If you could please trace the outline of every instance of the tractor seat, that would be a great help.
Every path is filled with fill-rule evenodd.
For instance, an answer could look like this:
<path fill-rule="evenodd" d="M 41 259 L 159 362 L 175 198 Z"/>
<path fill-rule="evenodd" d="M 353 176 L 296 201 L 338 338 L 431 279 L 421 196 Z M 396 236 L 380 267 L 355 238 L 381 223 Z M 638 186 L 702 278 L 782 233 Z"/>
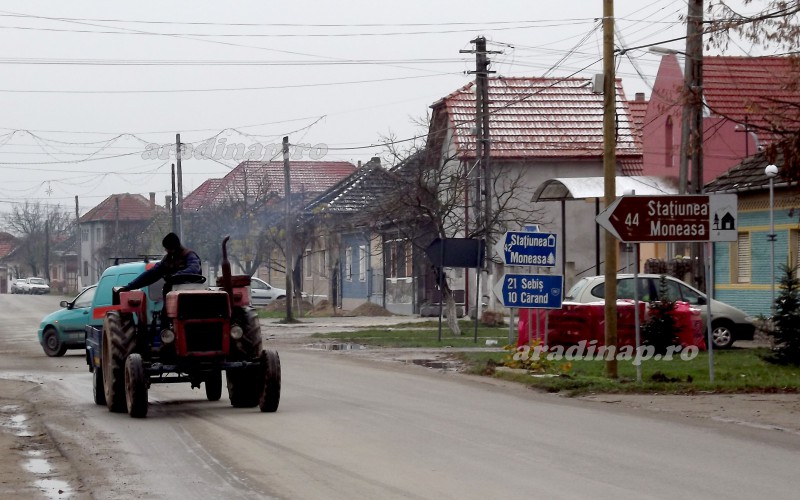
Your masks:
<path fill-rule="evenodd" d="M 236 288 L 247 287 L 251 285 L 251 277 L 247 275 L 235 275 L 231 277 L 231 287 Z M 223 276 L 218 276 L 216 280 L 216 284 L 219 288 L 223 286 Z"/>
<path fill-rule="evenodd" d="M 204 275 L 188 274 L 182 274 L 180 275 L 167 276 L 164 278 L 166 283 L 171 285 L 188 284 L 201 284 L 205 283 L 206 279 Z"/>

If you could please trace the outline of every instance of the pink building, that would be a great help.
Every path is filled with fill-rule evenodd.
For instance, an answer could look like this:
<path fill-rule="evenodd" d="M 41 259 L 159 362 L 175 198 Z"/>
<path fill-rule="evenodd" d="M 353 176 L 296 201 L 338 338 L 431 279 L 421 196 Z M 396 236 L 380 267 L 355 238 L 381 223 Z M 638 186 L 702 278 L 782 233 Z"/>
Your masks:
<path fill-rule="evenodd" d="M 796 68 L 789 57 L 735 57 L 709 56 L 703 58 L 703 153 L 704 157 L 703 180 L 705 184 L 722 174 L 776 139 L 775 130 L 797 129 L 800 124 L 800 93 L 797 88 Z M 679 176 L 681 135 L 682 93 L 684 82 L 683 72 L 684 62 L 682 57 L 672 54 L 662 57 L 643 124 L 644 164 L 644 175 Z"/>

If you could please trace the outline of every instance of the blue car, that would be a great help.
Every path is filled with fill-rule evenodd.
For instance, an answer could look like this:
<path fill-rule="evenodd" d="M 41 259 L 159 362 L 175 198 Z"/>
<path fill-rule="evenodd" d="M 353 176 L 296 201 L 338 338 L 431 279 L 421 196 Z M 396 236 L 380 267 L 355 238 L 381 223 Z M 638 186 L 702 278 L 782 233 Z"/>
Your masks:
<path fill-rule="evenodd" d="M 71 301 L 61 301 L 60 306 L 63 308 L 44 317 L 38 330 L 38 339 L 46 355 L 52 357 L 63 356 L 68 349 L 83 349 L 85 345 L 85 327 L 92 322 L 92 306 L 97 286 L 93 285 L 86 288 Z M 102 320 L 98 323 L 102 325 Z"/>

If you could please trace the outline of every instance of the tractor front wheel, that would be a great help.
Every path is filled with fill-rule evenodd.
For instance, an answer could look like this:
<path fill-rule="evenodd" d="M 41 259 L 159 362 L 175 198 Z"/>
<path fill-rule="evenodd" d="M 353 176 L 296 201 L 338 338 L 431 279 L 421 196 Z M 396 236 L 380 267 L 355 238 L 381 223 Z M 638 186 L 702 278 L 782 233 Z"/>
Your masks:
<path fill-rule="evenodd" d="M 141 355 L 137 353 L 133 353 L 128 356 L 125 363 L 125 395 L 127 410 L 129 415 L 134 418 L 143 418 L 147 415 L 148 405 L 148 398 L 147 377 L 145 372 L 144 365 Z"/>
<path fill-rule="evenodd" d="M 209 401 L 217 401 L 221 398 L 222 390 L 222 377 L 221 370 L 216 370 L 210 373 L 204 382 L 206 395 Z"/>
<path fill-rule="evenodd" d="M 135 349 L 135 337 L 136 331 L 132 314 L 121 314 L 117 311 L 111 311 L 106 314 L 103 327 L 102 353 L 102 360 L 101 364 L 106 404 L 111 412 L 126 412 L 125 379 L 125 362 L 127 358 Z"/>
<path fill-rule="evenodd" d="M 261 371 L 260 364 L 256 364 L 243 368 L 226 371 L 227 385 L 229 397 L 232 406 L 238 408 L 251 408 L 257 406 L 259 403 L 261 384 L 259 374 L 253 372 L 257 370 Z"/>
<path fill-rule="evenodd" d="M 264 382 L 259 401 L 259 407 L 262 412 L 275 412 L 278 408 L 280 399 L 281 381 L 281 370 L 280 359 L 277 351 L 270 350 L 262 351 L 262 361 L 264 369 Z"/>

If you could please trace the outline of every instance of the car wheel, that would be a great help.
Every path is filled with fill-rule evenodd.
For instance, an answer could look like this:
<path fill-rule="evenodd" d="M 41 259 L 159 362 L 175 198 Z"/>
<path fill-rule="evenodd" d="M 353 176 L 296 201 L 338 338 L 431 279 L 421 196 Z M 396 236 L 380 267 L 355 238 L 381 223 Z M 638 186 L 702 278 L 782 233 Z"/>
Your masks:
<path fill-rule="evenodd" d="M 50 357 L 62 357 L 68 349 L 60 342 L 56 329 L 52 327 L 47 327 L 43 333 L 43 349 L 46 355 Z"/>
<path fill-rule="evenodd" d="M 712 324 L 712 340 L 714 348 L 723 349 L 730 348 L 734 342 L 733 333 L 729 324 L 722 322 Z"/>

